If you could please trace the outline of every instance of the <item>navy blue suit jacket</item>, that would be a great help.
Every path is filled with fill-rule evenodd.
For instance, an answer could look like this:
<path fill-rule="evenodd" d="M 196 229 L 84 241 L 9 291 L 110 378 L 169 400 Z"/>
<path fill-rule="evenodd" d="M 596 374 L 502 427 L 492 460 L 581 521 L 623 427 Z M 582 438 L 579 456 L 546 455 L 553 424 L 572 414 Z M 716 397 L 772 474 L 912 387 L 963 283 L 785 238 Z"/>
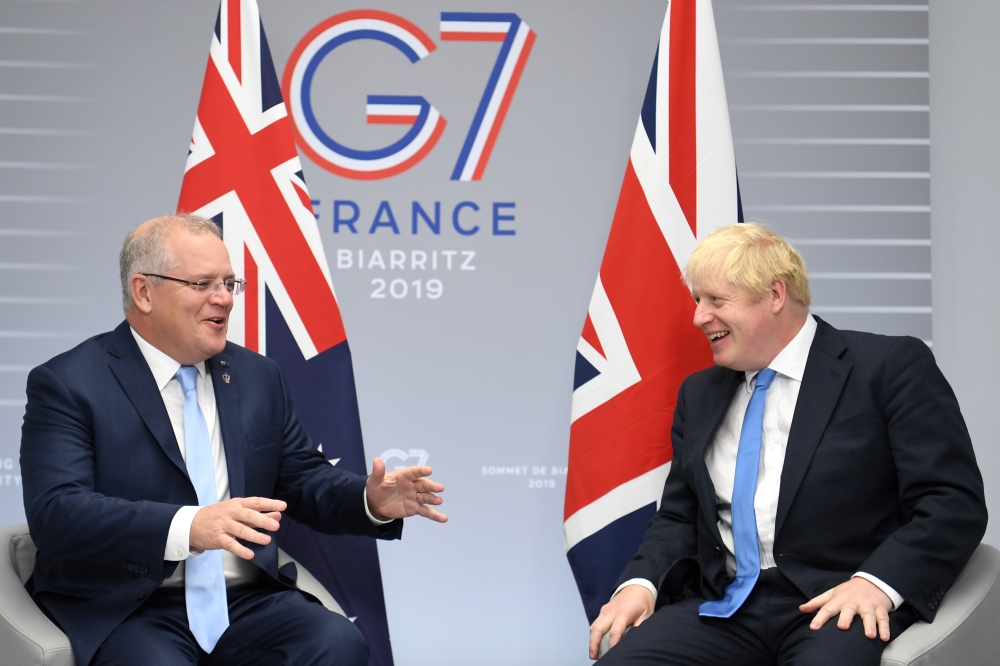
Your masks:
<path fill-rule="evenodd" d="M 818 327 L 808 358 L 793 417 L 781 475 L 773 553 L 778 568 L 809 599 L 845 581 L 858 571 L 872 574 L 895 589 L 922 619 L 931 622 L 942 599 L 980 542 L 987 522 L 983 485 L 971 442 L 955 396 L 926 345 L 918 339 L 838 330 L 817 318 Z M 633 578 L 645 578 L 658 586 L 657 607 L 688 597 L 721 598 L 728 583 L 714 486 L 703 458 L 745 374 L 716 366 L 689 376 L 680 387 L 672 430 L 673 460 L 660 503 L 637 554 L 615 586 Z"/>
<path fill-rule="evenodd" d="M 69 636 L 78 664 L 86 666 L 104 639 L 173 573 L 178 563 L 163 559 L 169 525 L 180 506 L 198 504 L 165 407 L 150 370 L 125 322 L 112 331 L 98 336 L 32 370 L 27 381 L 27 405 L 22 434 L 21 465 L 25 510 L 31 536 L 39 552 L 31 584 L 35 599 Z M 287 514 L 320 532 L 399 538 L 402 520 L 378 528 L 368 519 L 363 503 L 364 477 L 335 468 L 318 452 L 295 415 L 286 385 L 275 362 L 232 343 L 205 364 L 212 377 L 229 475 L 231 497 L 261 496 L 287 501 Z M 255 552 L 252 562 L 278 582 L 291 582 L 278 571 L 276 540 L 264 547 L 243 542 Z"/>

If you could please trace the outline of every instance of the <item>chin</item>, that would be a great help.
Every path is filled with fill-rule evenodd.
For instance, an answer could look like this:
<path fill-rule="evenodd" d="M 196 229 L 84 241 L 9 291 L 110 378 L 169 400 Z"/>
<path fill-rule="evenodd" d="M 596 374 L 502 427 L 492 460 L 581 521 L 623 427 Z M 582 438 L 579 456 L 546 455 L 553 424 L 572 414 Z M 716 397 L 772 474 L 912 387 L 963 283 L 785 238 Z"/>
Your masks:
<path fill-rule="evenodd" d="M 730 359 L 724 356 L 718 356 L 713 359 L 717 365 L 736 371 L 743 371 L 742 365 L 737 359 Z"/>
<path fill-rule="evenodd" d="M 214 356 L 220 353 L 225 349 L 226 340 L 224 337 L 220 340 L 210 340 L 203 348 L 203 352 L 209 356 L 209 357 Z"/>
<path fill-rule="evenodd" d="M 727 362 L 727 356 L 723 353 L 717 353 L 713 355 L 713 360 L 715 364 L 721 366 L 725 367 L 729 367 L 729 364 Z"/>

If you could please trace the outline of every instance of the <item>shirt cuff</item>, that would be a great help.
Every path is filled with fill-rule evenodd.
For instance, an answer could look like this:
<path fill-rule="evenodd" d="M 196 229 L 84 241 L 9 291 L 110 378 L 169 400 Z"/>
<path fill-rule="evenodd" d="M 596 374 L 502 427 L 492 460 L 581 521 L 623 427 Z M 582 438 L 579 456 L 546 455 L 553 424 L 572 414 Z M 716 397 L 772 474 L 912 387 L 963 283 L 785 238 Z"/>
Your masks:
<path fill-rule="evenodd" d="M 164 561 L 182 561 L 193 555 L 201 554 L 198 552 L 191 552 L 190 547 L 190 530 L 195 515 L 201 507 L 197 506 L 182 506 L 175 514 L 171 522 L 168 532 L 164 555 Z"/>
<path fill-rule="evenodd" d="M 613 598 L 624 588 L 631 585 L 639 585 L 644 587 L 650 591 L 653 595 L 655 601 L 657 597 L 657 591 L 654 585 L 649 580 L 640 578 L 635 578 L 626 581 L 616 589 L 612 597 Z"/>
<path fill-rule="evenodd" d="M 368 517 L 372 523 L 379 526 L 388 524 L 394 521 L 393 519 L 385 520 L 378 519 L 374 517 L 370 510 L 367 498 L 367 489 L 365 486 L 364 493 L 364 503 L 365 511 Z"/>
<path fill-rule="evenodd" d="M 869 581 L 876 586 L 888 596 L 893 604 L 891 611 L 898 609 L 904 601 L 903 597 L 893 588 L 878 578 L 870 574 L 863 572 L 856 572 L 852 578 L 859 577 Z"/>

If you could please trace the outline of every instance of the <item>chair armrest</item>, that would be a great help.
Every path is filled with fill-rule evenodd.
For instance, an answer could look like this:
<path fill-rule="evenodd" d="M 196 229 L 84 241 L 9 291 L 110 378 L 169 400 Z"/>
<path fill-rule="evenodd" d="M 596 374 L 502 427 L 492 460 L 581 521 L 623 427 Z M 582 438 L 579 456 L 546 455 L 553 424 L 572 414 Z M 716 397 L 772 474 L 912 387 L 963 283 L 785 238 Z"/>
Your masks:
<path fill-rule="evenodd" d="M 77 666 L 68 637 L 38 608 L 22 584 L 14 563 L 18 561 L 16 544 L 27 532 L 27 525 L 16 525 L 0 530 L 0 544 L 4 548 L 0 554 L 0 644 L 3 648 L 0 652 L 0 666 L 42 665 L 47 666 Z"/>
<path fill-rule="evenodd" d="M 1000 571 L 1000 550 L 981 543 L 955 583 L 945 596 L 932 623 L 917 622 L 887 646 L 882 657 L 882 666 L 970 666 L 995 664 L 1000 650 L 1000 633 L 996 628 L 1000 610 L 1000 587 L 997 582 Z"/>
<path fill-rule="evenodd" d="M 604 656 L 610 648 L 610 633 L 605 633 L 602 637 L 599 646 L 599 658 Z"/>
<path fill-rule="evenodd" d="M 288 563 L 294 563 L 296 567 L 297 571 L 296 587 L 302 591 L 312 595 L 318 599 L 328 610 L 346 616 L 346 614 L 329 592 L 323 586 L 306 568 L 285 552 L 279 548 L 278 555 L 278 560 L 279 568 Z"/>
<path fill-rule="evenodd" d="M 598 658 L 603 657 L 607 653 L 610 648 L 610 632 L 606 632 L 602 637 L 599 647 Z M 632 629 L 634 625 L 630 625 L 625 629 L 625 634 Z"/>

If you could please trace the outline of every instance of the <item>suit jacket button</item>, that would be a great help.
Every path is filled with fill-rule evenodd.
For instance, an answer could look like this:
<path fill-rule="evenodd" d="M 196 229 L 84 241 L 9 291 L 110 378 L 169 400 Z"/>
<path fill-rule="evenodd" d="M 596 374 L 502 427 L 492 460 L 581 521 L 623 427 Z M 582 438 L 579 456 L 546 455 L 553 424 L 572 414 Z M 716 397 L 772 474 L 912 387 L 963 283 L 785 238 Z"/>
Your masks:
<path fill-rule="evenodd" d="M 138 596 L 138 600 L 142 600 L 144 599 L 146 595 L 145 594 L 141 594 Z"/>

